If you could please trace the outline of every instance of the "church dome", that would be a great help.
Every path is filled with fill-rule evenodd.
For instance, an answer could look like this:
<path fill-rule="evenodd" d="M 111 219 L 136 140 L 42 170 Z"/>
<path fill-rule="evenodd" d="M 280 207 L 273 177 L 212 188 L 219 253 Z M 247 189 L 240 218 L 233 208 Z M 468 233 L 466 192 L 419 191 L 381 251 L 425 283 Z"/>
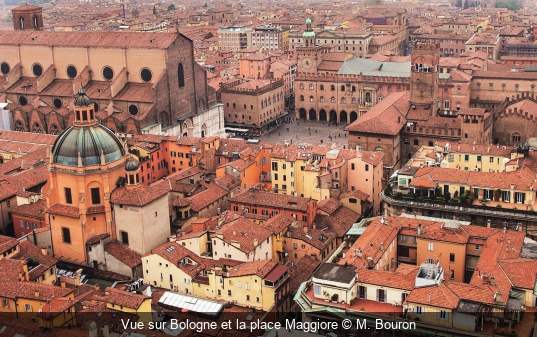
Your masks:
<path fill-rule="evenodd" d="M 125 151 L 118 137 L 109 129 L 99 124 L 80 127 L 78 126 L 72 126 L 66 129 L 57 139 L 52 150 L 53 162 L 57 164 L 71 166 L 78 166 L 78 161 L 79 153 L 82 162 L 82 166 L 101 165 L 101 154 L 103 154 L 106 164 L 116 161 L 125 155 Z"/>
<path fill-rule="evenodd" d="M 308 20 L 307 18 L 305 23 L 307 24 L 311 24 L 311 22 L 312 22 L 310 18 L 308 18 Z"/>
<path fill-rule="evenodd" d="M 138 163 L 134 160 L 128 160 L 125 165 L 125 170 L 130 172 L 135 171 L 137 171 L 139 167 Z"/>
<path fill-rule="evenodd" d="M 82 88 L 81 88 L 76 98 L 75 97 L 74 106 L 77 107 L 85 107 L 93 105 L 90 99 L 86 94 L 84 89 Z"/>

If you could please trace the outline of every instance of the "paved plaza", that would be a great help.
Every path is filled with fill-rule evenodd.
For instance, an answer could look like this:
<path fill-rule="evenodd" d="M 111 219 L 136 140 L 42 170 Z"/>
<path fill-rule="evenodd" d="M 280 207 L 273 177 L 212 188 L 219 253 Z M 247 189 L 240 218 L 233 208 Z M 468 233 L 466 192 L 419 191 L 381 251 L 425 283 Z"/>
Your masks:
<path fill-rule="evenodd" d="M 343 131 L 348 124 L 339 124 L 336 126 L 327 122 L 323 122 L 300 120 L 296 120 L 291 123 L 284 123 L 265 134 L 264 134 L 258 138 L 263 141 L 281 143 L 288 142 L 294 144 L 312 144 L 321 143 L 331 145 L 332 143 L 336 143 L 338 147 L 347 146 L 347 132 Z"/>

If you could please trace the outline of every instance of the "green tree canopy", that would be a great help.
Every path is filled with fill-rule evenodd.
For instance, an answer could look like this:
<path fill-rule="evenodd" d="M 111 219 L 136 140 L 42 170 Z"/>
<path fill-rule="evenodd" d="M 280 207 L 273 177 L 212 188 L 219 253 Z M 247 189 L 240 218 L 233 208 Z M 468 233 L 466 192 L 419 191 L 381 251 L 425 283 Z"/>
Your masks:
<path fill-rule="evenodd" d="M 521 7 L 520 3 L 515 0 L 501 0 L 496 3 L 496 7 L 499 8 L 506 8 L 510 10 L 516 11 L 520 9 Z"/>
<path fill-rule="evenodd" d="M 176 8 L 174 4 L 171 4 L 169 5 L 167 10 L 170 11 L 177 9 Z"/>

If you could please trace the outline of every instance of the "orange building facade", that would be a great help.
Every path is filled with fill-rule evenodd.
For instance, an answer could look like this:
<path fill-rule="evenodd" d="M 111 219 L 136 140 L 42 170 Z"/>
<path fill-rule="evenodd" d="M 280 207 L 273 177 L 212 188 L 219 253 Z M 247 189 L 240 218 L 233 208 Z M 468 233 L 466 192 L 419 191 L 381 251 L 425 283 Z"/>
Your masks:
<path fill-rule="evenodd" d="M 48 180 L 43 189 L 46 206 L 45 218 L 50 227 L 55 258 L 82 263 L 87 263 L 86 241 L 97 235 L 107 233 L 115 239 L 110 202 L 110 194 L 120 178 L 124 178 L 124 167 L 128 154 L 120 140 L 107 128 L 99 124 L 96 118 L 93 104 L 82 88 L 74 101 L 74 123 L 59 136 L 48 156 Z"/>

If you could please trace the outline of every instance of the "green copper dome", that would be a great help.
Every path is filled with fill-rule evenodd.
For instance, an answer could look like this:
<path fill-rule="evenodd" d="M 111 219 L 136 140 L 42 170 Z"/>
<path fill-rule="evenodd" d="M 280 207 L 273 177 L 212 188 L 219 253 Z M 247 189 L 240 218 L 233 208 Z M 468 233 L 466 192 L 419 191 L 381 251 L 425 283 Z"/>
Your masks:
<path fill-rule="evenodd" d="M 74 106 L 77 107 L 85 107 L 90 106 L 93 104 L 89 97 L 86 94 L 84 89 L 82 88 L 80 88 L 79 92 L 76 98 L 75 97 Z"/>
<path fill-rule="evenodd" d="M 139 166 L 137 162 L 134 160 L 128 160 L 125 165 L 125 170 L 130 172 L 138 170 Z"/>
<path fill-rule="evenodd" d="M 105 163 L 107 164 L 118 160 L 125 155 L 125 151 L 119 139 L 111 130 L 100 124 L 96 124 L 91 126 L 72 126 L 66 129 L 57 139 L 52 150 L 53 162 L 57 164 L 71 166 L 78 166 L 79 162 L 79 153 L 82 166 L 101 165 L 101 154 L 103 154 Z"/>

